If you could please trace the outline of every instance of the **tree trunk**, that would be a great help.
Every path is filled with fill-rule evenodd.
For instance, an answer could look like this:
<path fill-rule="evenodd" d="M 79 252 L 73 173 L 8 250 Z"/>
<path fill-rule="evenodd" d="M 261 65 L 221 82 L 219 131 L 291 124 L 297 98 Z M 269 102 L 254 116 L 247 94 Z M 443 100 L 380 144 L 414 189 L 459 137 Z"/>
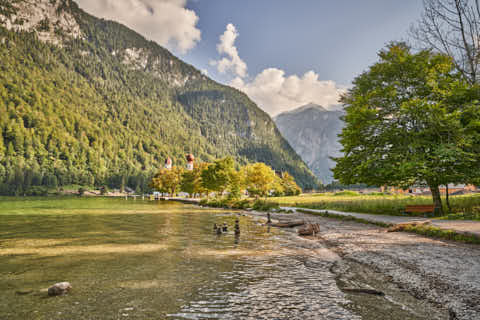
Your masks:
<path fill-rule="evenodd" d="M 443 211 L 441 198 L 440 193 L 439 186 L 437 185 L 434 186 L 430 185 L 430 189 L 432 193 L 432 196 L 434 204 L 434 214 L 435 216 L 439 216 L 443 215 Z"/>
<path fill-rule="evenodd" d="M 446 184 L 446 202 L 449 214 L 452 211 L 451 208 L 449 200 L 449 191 L 448 184 Z"/>

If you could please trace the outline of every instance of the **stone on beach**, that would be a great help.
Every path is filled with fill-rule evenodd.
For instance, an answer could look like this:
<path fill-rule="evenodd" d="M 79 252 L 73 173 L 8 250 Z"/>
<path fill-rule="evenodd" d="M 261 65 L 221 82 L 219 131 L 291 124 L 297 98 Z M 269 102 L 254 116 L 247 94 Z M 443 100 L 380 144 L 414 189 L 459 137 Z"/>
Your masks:
<path fill-rule="evenodd" d="M 57 283 L 52 286 L 49 288 L 48 289 L 48 295 L 51 296 L 57 296 L 65 294 L 71 290 L 71 284 L 68 282 L 60 282 L 62 283 Z"/>

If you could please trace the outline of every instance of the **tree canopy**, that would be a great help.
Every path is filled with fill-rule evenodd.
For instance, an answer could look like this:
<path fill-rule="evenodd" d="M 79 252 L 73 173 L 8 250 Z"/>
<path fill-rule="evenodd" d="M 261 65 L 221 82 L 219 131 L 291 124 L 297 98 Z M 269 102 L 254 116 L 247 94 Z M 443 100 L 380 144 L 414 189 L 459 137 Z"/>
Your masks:
<path fill-rule="evenodd" d="M 247 190 L 250 195 L 259 196 L 267 196 L 272 189 L 275 189 L 279 187 L 274 183 L 278 182 L 275 172 L 268 166 L 262 163 L 254 163 L 256 164 L 251 164 L 244 167 L 245 184 Z"/>
<path fill-rule="evenodd" d="M 187 193 L 191 196 L 197 196 L 208 195 L 213 192 L 218 196 L 222 196 L 226 193 L 230 199 L 239 199 L 242 195 L 242 191 L 248 191 L 248 194 L 254 196 L 270 196 L 297 195 L 301 193 L 301 189 L 296 183 L 293 177 L 286 172 L 282 172 L 280 176 L 270 167 L 263 163 L 256 163 L 246 165 L 237 169 L 238 166 L 232 158 L 228 157 L 216 160 L 212 163 L 195 163 L 193 170 L 185 170 L 175 166 L 170 169 L 162 169 L 152 178 L 151 187 L 163 193 L 167 193 L 174 195 L 178 190 Z"/>
<path fill-rule="evenodd" d="M 437 211 L 442 211 L 438 186 L 450 183 L 469 183 L 477 180 L 479 176 L 480 160 L 479 146 L 480 116 L 479 92 L 478 87 L 472 87 L 457 73 L 450 57 L 425 50 L 415 53 L 404 43 L 393 43 L 379 53 L 379 61 L 354 80 L 352 88 L 342 98 L 346 112 L 344 120 L 347 124 L 340 135 L 344 156 L 336 159 L 337 164 L 333 171 L 336 178 L 345 184 L 362 183 L 373 185 L 388 185 L 406 187 L 416 184 L 425 184 L 430 186 Z"/>

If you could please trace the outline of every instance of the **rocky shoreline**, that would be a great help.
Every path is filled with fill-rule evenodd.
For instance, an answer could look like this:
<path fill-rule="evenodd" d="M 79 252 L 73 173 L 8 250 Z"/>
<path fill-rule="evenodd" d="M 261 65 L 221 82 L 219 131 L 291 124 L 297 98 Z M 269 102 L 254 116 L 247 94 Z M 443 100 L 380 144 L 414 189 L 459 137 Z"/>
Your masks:
<path fill-rule="evenodd" d="M 319 242 L 342 258 L 332 266 L 332 270 L 337 276 L 340 284 L 358 280 L 352 280 L 359 275 L 372 274 L 363 281 L 374 281 L 378 279 L 377 283 L 370 286 L 376 289 L 393 290 L 396 296 L 405 295 L 402 299 L 409 299 L 407 296 L 439 310 L 439 315 L 432 315 L 430 319 L 450 319 L 469 320 L 480 319 L 480 273 L 480 246 L 433 239 L 409 233 L 387 233 L 385 228 L 348 221 L 342 221 L 297 212 L 289 214 L 279 213 L 272 214 L 272 218 L 283 221 L 303 220 L 320 225 L 320 231 L 315 238 L 309 237 L 310 241 Z M 247 212 L 247 214 L 259 219 L 266 218 L 266 213 L 258 212 Z M 351 300 L 355 301 L 356 297 L 352 295 Z"/>

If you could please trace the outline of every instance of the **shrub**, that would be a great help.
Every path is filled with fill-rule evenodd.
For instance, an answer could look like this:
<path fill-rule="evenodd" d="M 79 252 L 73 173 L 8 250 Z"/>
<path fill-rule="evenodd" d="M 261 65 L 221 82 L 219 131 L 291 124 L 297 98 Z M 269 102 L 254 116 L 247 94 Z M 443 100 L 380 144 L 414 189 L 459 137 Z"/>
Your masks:
<path fill-rule="evenodd" d="M 101 195 L 105 195 L 108 191 L 108 188 L 106 186 L 102 186 L 100 189 L 100 193 Z"/>
<path fill-rule="evenodd" d="M 262 200 L 256 200 L 253 205 L 252 207 L 254 210 L 263 211 L 269 211 L 273 209 L 279 209 L 279 204 L 275 202 L 271 202 Z"/>
<path fill-rule="evenodd" d="M 334 193 L 334 196 L 359 196 L 361 195 L 357 192 L 353 191 L 342 191 L 340 192 Z"/>
<path fill-rule="evenodd" d="M 30 196 L 44 196 L 48 195 L 48 188 L 41 186 L 34 186 L 25 191 L 25 195 Z"/>
<path fill-rule="evenodd" d="M 243 200 L 238 200 L 232 203 L 231 207 L 236 209 L 240 209 L 245 210 L 243 209 L 251 208 L 252 207 L 252 203 L 249 200 L 245 199 Z"/>
<path fill-rule="evenodd" d="M 442 218 L 444 219 L 451 220 L 475 220 L 480 221 L 480 206 L 478 207 L 464 208 L 459 211 L 460 212 L 451 213 Z"/>

